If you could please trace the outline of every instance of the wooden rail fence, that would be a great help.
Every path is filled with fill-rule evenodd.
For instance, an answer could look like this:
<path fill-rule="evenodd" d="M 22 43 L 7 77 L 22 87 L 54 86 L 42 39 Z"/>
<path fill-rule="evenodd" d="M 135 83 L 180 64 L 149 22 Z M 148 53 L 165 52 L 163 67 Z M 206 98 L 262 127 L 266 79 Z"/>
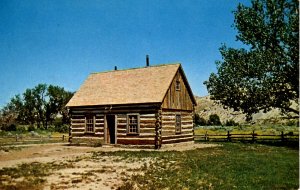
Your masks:
<path fill-rule="evenodd" d="M 254 131 L 251 133 L 230 133 L 230 131 L 227 132 L 227 134 L 209 134 L 206 130 L 206 134 L 194 135 L 194 140 L 197 141 L 226 141 L 230 142 L 235 141 L 249 141 L 253 142 L 258 141 L 280 141 L 284 142 L 293 141 L 299 141 L 299 134 L 289 133 L 284 134 L 283 130 L 280 134 L 258 134 Z"/>
<path fill-rule="evenodd" d="M 13 136 L 8 136 L 0 137 L 0 144 L 9 144 L 14 143 L 18 144 L 27 143 L 42 142 L 40 143 L 47 142 L 68 142 L 69 140 L 69 136 L 64 135 L 60 136 L 37 136 L 33 137 L 29 136 L 15 135 L 11 135 Z"/>

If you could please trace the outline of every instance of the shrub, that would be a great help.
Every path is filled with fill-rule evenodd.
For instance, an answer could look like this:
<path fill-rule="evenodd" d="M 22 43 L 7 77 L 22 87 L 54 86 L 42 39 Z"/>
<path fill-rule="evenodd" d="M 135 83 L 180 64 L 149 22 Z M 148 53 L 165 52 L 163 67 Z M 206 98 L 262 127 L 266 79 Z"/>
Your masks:
<path fill-rule="evenodd" d="M 221 125 L 221 122 L 219 116 L 217 114 L 213 114 L 209 116 L 208 125 Z"/>
<path fill-rule="evenodd" d="M 3 125 L 1 128 L 1 130 L 8 131 L 16 131 L 17 130 L 17 126 L 14 124 L 10 124 L 8 125 Z"/>
<path fill-rule="evenodd" d="M 199 114 L 195 114 L 195 125 L 203 126 L 207 125 L 207 121 L 202 117 L 199 116 Z"/>
<path fill-rule="evenodd" d="M 233 119 L 229 119 L 231 120 L 227 120 L 225 123 L 225 126 L 238 126 L 239 124 L 240 123 L 236 123 Z"/>
<path fill-rule="evenodd" d="M 63 133 L 67 133 L 69 130 L 69 125 L 64 124 L 62 125 L 55 125 L 55 131 L 58 132 Z"/>
<path fill-rule="evenodd" d="M 29 125 L 27 130 L 30 131 L 34 131 L 35 129 L 36 128 L 32 125 Z"/>
<path fill-rule="evenodd" d="M 290 120 L 286 122 L 286 125 L 289 126 L 296 126 L 297 124 L 298 123 L 294 120 Z"/>

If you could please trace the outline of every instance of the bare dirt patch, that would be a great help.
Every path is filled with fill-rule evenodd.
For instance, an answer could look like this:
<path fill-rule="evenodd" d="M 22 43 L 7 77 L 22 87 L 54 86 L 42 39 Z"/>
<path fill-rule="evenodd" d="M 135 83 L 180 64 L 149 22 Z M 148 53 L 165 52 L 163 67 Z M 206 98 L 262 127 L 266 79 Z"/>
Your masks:
<path fill-rule="evenodd" d="M 24 163 L 35 163 L 35 162 L 47 164 L 50 169 L 52 164 L 58 164 L 62 166 L 61 168 L 56 167 L 50 175 L 43 177 L 46 181 L 43 186 L 44 189 L 116 189 L 124 182 L 130 179 L 130 176 L 134 174 L 143 174 L 142 167 L 152 162 L 156 158 L 148 158 L 128 160 L 124 160 L 117 156 L 103 156 L 92 159 L 93 152 L 134 151 L 182 151 L 205 147 L 219 146 L 214 144 L 204 144 L 184 143 L 186 144 L 181 144 L 165 146 L 160 150 L 124 148 L 116 147 L 89 147 L 67 146 L 67 144 L 47 144 L 23 146 L 18 149 L 15 148 L 0 155 L 0 169 L 7 167 L 14 167 Z M 17 181 L 23 179 L 14 179 Z"/>

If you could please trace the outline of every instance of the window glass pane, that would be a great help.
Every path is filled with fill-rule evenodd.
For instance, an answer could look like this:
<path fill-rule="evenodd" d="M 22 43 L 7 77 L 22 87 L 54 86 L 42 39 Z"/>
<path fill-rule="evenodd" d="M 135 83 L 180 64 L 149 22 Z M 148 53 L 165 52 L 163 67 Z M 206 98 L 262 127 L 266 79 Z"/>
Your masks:
<path fill-rule="evenodd" d="M 138 133 L 138 115 L 129 115 L 128 118 L 128 133 Z"/>
<path fill-rule="evenodd" d="M 87 117 L 86 115 L 86 132 L 94 132 L 94 120 L 92 115 L 88 115 Z"/>

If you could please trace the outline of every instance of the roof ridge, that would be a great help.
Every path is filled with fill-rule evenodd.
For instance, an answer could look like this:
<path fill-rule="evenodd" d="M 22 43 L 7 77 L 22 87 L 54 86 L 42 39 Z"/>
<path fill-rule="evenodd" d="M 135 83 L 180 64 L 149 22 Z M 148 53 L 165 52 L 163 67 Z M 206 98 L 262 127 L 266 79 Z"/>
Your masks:
<path fill-rule="evenodd" d="M 111 72 L 124 71 L 131 70 L 140 69 L 144 69 L 154 67 L 168 66 L 175 65 L 181 65 L 181 63 L 180 62 L 177 62 L 173 63 L 168 63 L 153 65 L 141 67 L 137 67 L 129 68 L 114 70 L 103 71 L 97 72 L 92 72 L 89 74 L 95 74 L 106 73 Z"/>

